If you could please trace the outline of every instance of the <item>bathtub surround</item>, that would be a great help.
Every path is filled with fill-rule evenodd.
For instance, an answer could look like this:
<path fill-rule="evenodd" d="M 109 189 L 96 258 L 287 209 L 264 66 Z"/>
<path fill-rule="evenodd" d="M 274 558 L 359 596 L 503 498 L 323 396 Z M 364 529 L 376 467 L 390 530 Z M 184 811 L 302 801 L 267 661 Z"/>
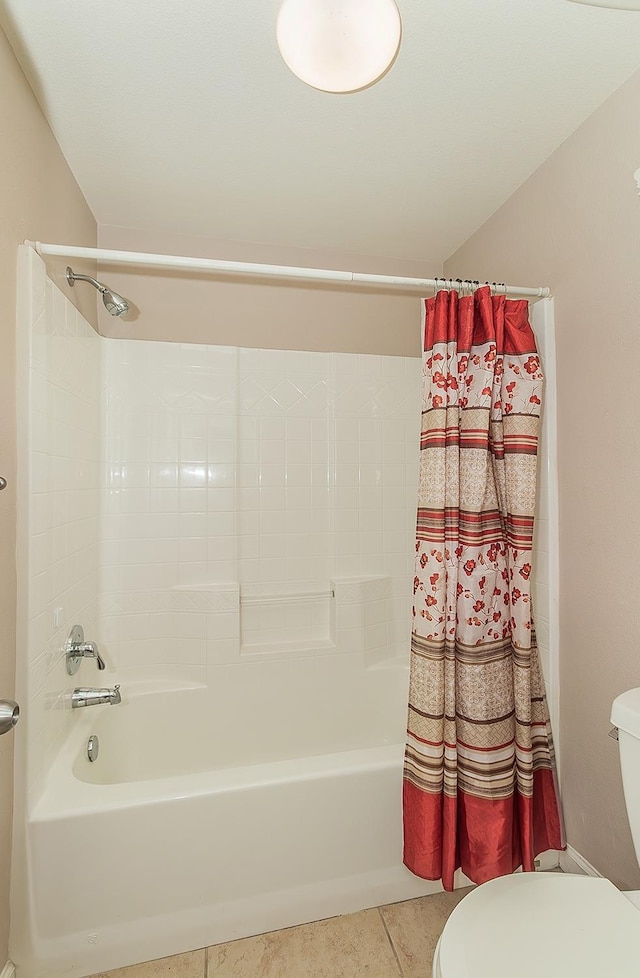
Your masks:
<path fill-rule="evenodd" d="M 409 628 L 411 545 L 417 475 L 419 360 L 406 358 L 265 351 L 103 339 L 95 333 L 45 275 L 42 261 L 27 248 L 20 250 L 23 328 L 31 348 L 21 350 L 30 377 L 21 387 L 31 456 L 23 458 L 25 486 L 21 545 L 27 555 L 28 632 L 18 678 L 25 703 L 25 835 L 16 837 L 13 957 L 35 977 L 97 970 L 426 892 L 434 886 L 415 880 L 402 868 L 399 810 Z M 104 674 L 87 658 L 73 678 L 65 674 L 63 644 L 73 624 L 82 624 L 108 663 Z M 75 685 L 111 685 L 121 680 L 123 700 L 99 722 L 100 710 L 71 711 L 69 697 Z M 111 876 L 117 853 L 124 859 L 115 881 L 86 902 L 83 869 L 90 861 L 103 881 Z M 225 843 L 203 860 L 201 841 L 212 821 L 224 826 Z M 258 811 L 262 816 L 252 830 L 260 857 L 247 863 L 244 824 Z M 83 757 L 90 732 L 102 739 L 101 755 L 95 767 Z M 151 757 L 147 731 L 157 727 L 155 761 Z M 95 849 L 96 832 L 113 844 Z M 165 723 L 177 708 L 178 727 Z"/>
<path fill-rule="evenodd" d="M 41 749 L 27 764 L 26 833 L 16 838 L 13 957 L 34 978 L 83 974 L 433 891 L 438 885 L 413 878 L 402 866 L 400 807 L 402 744 L 405 724 L 420 391 L 418 359 L 260 350 L 106 339 L 96 335 L 45 275 L 42 261 L 29 249 L 21 250 L 21 285 L 32 298 L 21 306 L 32 351 L 22 350 L 32 380 L 22 386 L 31 450 L 22 475 L 32 480 L 21 544 L 31 561 L 29 634 L 18 677 L 29 709 L 22 729 L 27 744 Z M 87 658 L 73 678 L 65 674 L 61 648 L 69 628 L 78 622 L 100 646 L 107 672 Z M 122 682 L 122 704 L 71 712 L 68 695 L 76 685 L 113 685 Z M 84 867 L 90 862 L 105 885 L 87 902 Z M 201 849 L 210 824 L 218 824 L 225 845 Z M 93 732 L 102 741 L 96 764 L 86 760 L 86 741 Z M 247 861 L 246 834 L 255 841 L 255 856 Z M 96 833 L 110 843 L 96 849 Z"/>
<path fill-rule="evenodd" d="M 25 289 L 33 298 L 23 315 L 32 328 L 30 433 L 31 455 L 29 696 L 35 704 L 29 723 L 31 741 L 43 740 L 38 769 L 29 769 L 29 786 L 38 789 L 38 775 L 56 753 L 71 721 L 69 711 L 56 709 L 77 681 L 64 673 L 59 653 L 73 624 L 82 622 L 87 638 L 98 638 L 110 672 L 153 670 L 187 681 L 205 681 L 207 667 L 281 658 L 364 654 L 368 665 L 405 656 L 409 631 L 410 544 L 417 477 L 418 359 L 265 351 L 103 339 L 78 319 L 66 297 L 46 278 L 42 261 L 25 247 L 21 255 Z M 92 662 L 83 662 L 81 676 L 91 675 Z"/>
<path fill-rule="evenodd" d="M 640 97 L 640 74 L 636 74 L 600 107 L 447 263 L 446 273 L 455 276 L 472 267 L 479 277 L 517 279 L 519 275 L 550 283 L 556 298 L 558 370 L 563 382 L 558 389 L 558 433 L 562 530 L 561 545 L 562 649 L 561 782 L 568 841 L 599 871 L 623 889 L 636 889 L 640 882 L 624 805 L 617 744 L 607 737 L 611 702 L 622 691 L 640 684 L 636 635 L 640 627 L 640 608 L 634 597 L 638 586 L 638 551 L 637 488 L 640 477 L 638 455 L 628 447 L 636 444 L 638 418 L 636 364 L 639 338 L 638 323 L 640 205 L 634 174 L 640 160 L 640 133 L 628 120 L 636 115 Z M 594 410 L 595 383 L 599 389 L 616 392 L 610 409 Z M 615 547 L 614 574 L 600 573 L 602 554 L 611 553 L 611 540 L 625 543 Z M 597 447 L 597 459 L 585 446 L 585 418 L 589 419 L 589 441 Z M 605 339 L 611 342 L 611 355 L 603 355 Z M 621 283 L 609 288 L 600 283 Z"/>
<path fill-rule="evenodd" d="M 26 786 L 30 808 L 43 786 L 44 777 L 72 724 L 68 699 L 72 689 L 97 671 L 94 663 L 84 662 L 76 678 L 66 673 L 64 647 L 73 624 L 82 624 L 88 641 L 96 637 L 98 627 L 100 474 L 100 337 L 47 276 L 42 262 L 33 260 L 27 247 L 20 248 L 18 273 L 23 300 L 20 311 L 20 336 L 27 375 L 21 378 L 22 402 L 19 409 L 24 429 L 24 449 L 20 456 L 20 478 L 25 490 L 20 509 L 21 538 L 18 542 L 26 578 L 19 581 L 25 632 L 20 650 L 18 688 L 25 707 L 23 731 L 26 748 L 23 756 Z"/>
<path fill-rule="evenodd" d="M 13 697 L 16 638 L 16 573 L 14 563 L 16 531 L 16 387 L 15 364 L 16 250 L 25 237 L 41 233 L 90 246 L 96 245 L 96 224 L 10 47 L 4 32 L 0 29 L 0 129 L 2 145 L 0 156 L 0 313 L 2 353 L 0 360 L 0 438 L 2 463 L 0 472 L 7 480 L 7 487 L 0 495 L 0 540 L 4 557 L 0 595 L 0 630 L 3 638 L 0 654 L 0 697 Z M 12 768 L 14 744 L 21 745 L 19 726 L 15 732 L 0 738 L 0 971 L 6 961 L 9 921 L 9 880 L 12 808 Z M 83 313 L 93 322 L 96 317 L 95 299 L 81 298 Z M 64 273 L 64 263 L 54 262 L 50 273 L 60 280 Z M 81 270 L 92 270 L 90 264 Z"/>
<path fill-rule="evenodd" d="M 554 300 L 534 304 L 529 314 L 544 372 L 544 391 L 538 447 L 536 513 L 535 511 L 531 581 L 531 593 L 538 653 L 543 674 L 554 742 L 556 767 L 560 776 L 562 760 L 560 736 L 559 699 L 560 694 L 559 671 L 559 580 L 558 554 L 559 546 L 556 418 L 557 412 Z"/>

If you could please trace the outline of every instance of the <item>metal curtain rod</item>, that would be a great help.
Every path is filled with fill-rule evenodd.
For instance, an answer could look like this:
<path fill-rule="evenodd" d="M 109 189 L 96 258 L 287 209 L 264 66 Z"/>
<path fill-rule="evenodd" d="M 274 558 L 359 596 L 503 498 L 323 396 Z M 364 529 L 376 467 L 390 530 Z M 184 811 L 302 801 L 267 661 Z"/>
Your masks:
<path fill-rule="evenodd" d="M 470 280 L 438 279 L 425 279 L 345 271 L 187 257 L 81 247 L 26 241 L 42 257 L 58 257 L 95 260 L 107 263 L 157 267 L 190 271 L 214 272 L 255 277 L 293 279 L 319 282 L 392 287 L 407 291 L 432 292 L 439 288 L 454 288 L 481 284 Z M 500 285 L 500 292 L 509 297 L 539 299 L 551 297 L 550 288 L 535 288 L 515 286 L 504 286 Z"/>

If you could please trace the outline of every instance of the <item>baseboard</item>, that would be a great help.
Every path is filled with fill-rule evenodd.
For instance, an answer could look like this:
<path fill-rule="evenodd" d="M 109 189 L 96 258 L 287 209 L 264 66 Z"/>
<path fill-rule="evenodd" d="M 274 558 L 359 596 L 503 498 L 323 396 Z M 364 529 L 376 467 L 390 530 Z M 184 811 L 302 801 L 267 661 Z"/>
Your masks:
<path fill-rule="evenodd" d="M 535 860 L 536 871 L 550 871 L 557 868 L 560 864 L 560 859 L 561 853 L 556 850 L 548 850 L 538 855 Z"/>
<path fill-rule="evenodd" d="M 15 978 L 16 971 L 15 966 L 12 961 L 8 960 L 5 964 L 0 974 L 0 978 Z"/>
<path fill-rule="evenodd" d="M 600 877 L 602 876 L 593 865 L 588 862 L 580 853 L 571 846 L 567 846 L 567 850 L 560 854 L 560 866 L 564 873 L 586 875 L 594 877 Z"/>

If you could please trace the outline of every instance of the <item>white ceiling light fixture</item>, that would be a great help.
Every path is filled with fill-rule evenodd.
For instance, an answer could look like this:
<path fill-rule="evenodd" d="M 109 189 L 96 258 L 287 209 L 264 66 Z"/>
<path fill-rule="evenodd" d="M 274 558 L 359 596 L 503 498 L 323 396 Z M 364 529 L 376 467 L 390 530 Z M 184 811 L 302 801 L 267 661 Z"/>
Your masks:
<path fill-rule="evenodd" d="M 570 2 L 596 7 L 623 10 L 640 11 L 640 0 L 570 0 Z"/>
<path fill-rule="evenodd" d="M 395 0 L 283 0 L 278 16 L 276 33 L 278 45 L 284 61 L 294 74 L 311 87 L 330 93 L 348 93 L 366 88 L 381 78 L 392 64 L 398 51 L 401 35 L 401 19 Z"/>

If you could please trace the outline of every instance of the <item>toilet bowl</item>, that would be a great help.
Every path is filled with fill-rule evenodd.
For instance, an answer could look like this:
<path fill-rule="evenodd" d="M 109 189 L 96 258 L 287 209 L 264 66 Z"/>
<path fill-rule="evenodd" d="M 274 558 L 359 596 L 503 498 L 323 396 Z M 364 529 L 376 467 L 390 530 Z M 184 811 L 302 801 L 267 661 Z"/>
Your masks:
<path fill-rule="evenodd" d="M 432 978 L 609 978 L 640 978 L 640 891 L 623 893 L 605 878 L 547 873 L 521 873 L 496 879 L 478 886 L 458 904 L 446 924 L 435 952 Z M 610 718 L 618 729 L 625 799 L 637 857 L 640 852 L 640 688 L 623 694 L 614 701 Z"/>
<path fill-rule="evenodd" d="M 479 886 L 460 902 L 446 924 L 434 957 L 433 978 L 633 978 L 640 976 L 640 908 L 606 879 L 549 873 L 530 873 L 500 878 Z"/>

